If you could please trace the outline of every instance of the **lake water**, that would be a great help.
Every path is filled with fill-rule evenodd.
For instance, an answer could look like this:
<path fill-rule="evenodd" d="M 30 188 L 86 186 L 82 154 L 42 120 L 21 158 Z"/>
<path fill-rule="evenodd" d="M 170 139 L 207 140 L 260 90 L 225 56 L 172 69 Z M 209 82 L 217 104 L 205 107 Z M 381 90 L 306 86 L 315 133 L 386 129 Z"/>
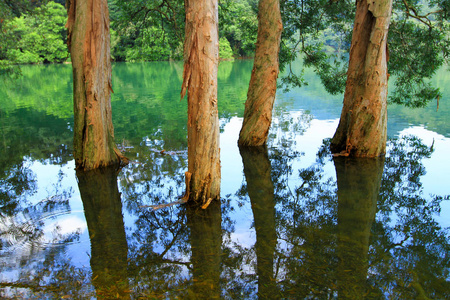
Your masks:
<path fill-rule="evenodd" d="M 16 82 L 0 82 L 0 298 L 57 299 L 115 298 L 128 299 L 213 299 L 279 299 L 379 299 L 450 298 L 450 184 L 450 73 L 443 68 L 433 80 L 444 92 L 438 106 L 433 102 L 427 108 L 415 110 L 389 105 L 387 157 L 378 159 L 333 159 L 326 147 L 337 126 L 342 106 L 342 96 L 328 96 L 312 71 L 306 70 L 305 77 L 310 85 L 287 92 L 278 90 L 268 149 L 238 149 L 237 143 L 253 61 L 221 62 L 219 69 L 219 105 L 222 178 L 220 203 L 212 203 L 205 211 L 186 205 L 158 206 L 176 201 L 184 192 L 184 173 L 187 169 L 187 99 L 180 100 L 182 62 L 118 63 L 113 65 L 113 87 L 112 104 L 116 141 L 131 163 L 119 172 L 109 169 L 84 173 L 75 172 L 72 154 L 72 85 L 70 65 L 23 66 L 23 77 Z"/>

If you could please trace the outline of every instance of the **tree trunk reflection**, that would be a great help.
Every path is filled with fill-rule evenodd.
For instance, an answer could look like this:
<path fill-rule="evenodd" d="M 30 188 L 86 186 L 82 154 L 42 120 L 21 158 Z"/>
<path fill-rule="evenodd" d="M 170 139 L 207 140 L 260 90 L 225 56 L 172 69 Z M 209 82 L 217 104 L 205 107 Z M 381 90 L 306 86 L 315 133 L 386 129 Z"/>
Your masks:
<path fill-rule="evenodd" d="M 375 218 L 378 197 L 384 165 L 384 158 L 364 159 L 363 158 L 357 159 L 337 157 L 334 161 L 337 176 L 338 192 L 338 228 L 337 251 L 338 257 L 337 278 L 339 298 L 346 299 L 362 299 L 369 291 L 369 286 L 367 282 L 369 242 L 370 238 L 372 224 Z"/>
<path fill-rule="evenodd" d="M 266 146 L 260 147 L 240 147 L 240 153 L 242 157 L 244 168 L 244 172 L 247 184 L 247 189 L 251 202 L 255 226 L 256 236 L 256 244 L 258 287 L 258 297 L 265 299 L 271 299 L 276 298 L 277 292 L 276 284 L 273 271 L 274 253 L 277 243 L 277 239 L 275 225 L 275 212 L 274 189 L 273 183 L 271 177 L 271 167 Z"/>
<path fill-rule="evenodd" d="M 190 299 L 220 299 L 221 295 L 220 283 L 221 265 L 221 250 L 222 240 L 221 217 L 221 207 L 219 201 L 213 201 L 207 209 L 201 209 L 195 204 L 187 204 L 187 224 L 190 230 L 191 258 L 193 273 L 193 288 L 187 292 Z"/>
<path fill-rule="evenodd" d="M 128 285 L 127 272 L 127 255 L 128 249 L 123 219 L 121 201 L 117 183 L 117 177 L 115 168 L 110 167 L 86 172 L 77 171 L 78 184 L 84 208 L 91 244 L 91 258 L 92 280 L 96 290 L 98 298 L 108 298 L 120 296 L 122 299 L 127 298 Z"/>

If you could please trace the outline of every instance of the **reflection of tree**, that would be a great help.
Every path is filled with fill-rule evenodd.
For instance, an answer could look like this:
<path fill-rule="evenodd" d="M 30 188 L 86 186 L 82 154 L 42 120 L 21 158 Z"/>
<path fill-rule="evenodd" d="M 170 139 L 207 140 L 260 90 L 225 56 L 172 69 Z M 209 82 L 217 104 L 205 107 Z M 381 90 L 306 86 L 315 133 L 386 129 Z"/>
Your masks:
<path fill-rule="evenodd" d="M 321 298 L 332 297 L 337 294 L 344 298 L 381 298 L 385 297 L 406 299 L 426 297 L 443 299 L 449 297 L 449 280 L 450 260 L 448 256 L 450 245 L 447 231 L 443 230 L 434 219 L 433 214 L 439 211 L 441 201 L 449 197 L 433 196 L 429 199 L 423 196 L 419 177 L 425 173 L 421 160 L 430 156 L 430 149 L 415 138 L 407 137 L 402 139 L 390 141 L 383 176 L 379 188 L 382 170 L 382 162 L 374 160 L 371 164 L 366 160 L 353 161 L 341 158 L 335 160 L 337 177 L 338 199 L 333 194 L 336 184 L 333 180 L 323 178 L 323 168 L 329 154 L 320 150 L 315 166 L 299 170 L 300 184 L 293 192 L 282 192 L 289 183 L 279 183 L 285 177 L 273 176 L 275 186 L 282 189 L 276 191 L 275 196 L 278 202 L 283 204 L 277 212 L 277 230 L 286 244 L 286 250 L 282 252 L 281 273 L 278 279 L 282 292 L 286 295 L 295 294 L 298 298 L 310 297 Z M 284 158 L 274 154 L 272 165 L 275 174 L 283 173 L 277 167 L 285 168 L 286 163 L 280 163 Z M 374 219 L 376 198 L 378 197 L 377 215 Z M 285 196 L 290 196 L 290 201 L 286 201 Z"/>
<path fill-rule="evenodd" d="M 450 270 L 450 247 L 448 229 L 444 230 L 432 216 L 440 212 L 441 201 L 450 199 L 449 195 L 424 197 L 420 177 L 426 173 L 421 160 L 430 156 L 433 151 L 416 137 L 408 136 L 390 143 L 381 188 L 381 195 L 378 207 L 377 222 L 372 229 L 374 240 L 371 244 L 370 262 L 372 270 L 370 279 L 373 284 L 377 284 L 383 292 L 392 295 L 392 298 L 427 298 L 446 299 L 450 297 L 450 284 L 448 275 Z"/>
<path fill-rule="evenodd" d="M 49 163 L 58 164 L 64 163 L 71 159 L 71 149 L 66 145 L 71 144 L 72 134 L 68 128 L 67 120 L 54 118 L 53 116 L 46 115 L 41 112 L 27 109 L 21 109 L 8 113 L 0 109 L 0 172 L 17 165 L 22 164 L 25 158 L 30 158 L 34 160 L 44 160 Z"/>
<path fill-rule="evenodd" d="M 274 262 L 274 254 L 277 242 L 275 226 L 275 212 L 274 189 L 271 176 L 271 168 L 268 156 L 267 149 L 264 145 L 263 147 L 240 147 L 240 152 L 243 162 L 248 194 L 250 198 L 253 213 L 256 235 L 256 243 L 255 247 L 257 259 L 258 291 L 258 297 L 265 299 L 273 299 L 276 295 L 276 287 L 273 270 Z"/>
<path fill-rule="evenodd" d="M 337 272 L 337 286 L 339 298 L 346 299 L 360 299 L 367 295 L 368 285 L 366 281 L 368 273 L 368 259 L 369 243 L 371 232 L 371 228 L 375 218 L 376 209 L 384 163 L 384 158 L 364 159 L 360 159 L 337 157 L 334 161 L 337 177 L 338 193 L 337 230 L 337 255 L 338 259 Z"/>
<path fill-rule="evenodd" d="M 187 209 L 187 224 L 190 230 L 189 240 L 191 249 L 191 258 L 193 279 L 193 285 L 188 291 L 188 297 L 192 299 L 221 299 L 220 281 L 221 271 L 221 260 L 222 254 L 221 250 L 222 240 L 221 215 L 220 201 L 213 201 L 206 209 L 202 209 L 194 205 L 188 204 Z"/>
<path fill-rule="evenodd" d="M 120 196 L 118 189 L 116 170 L 110 167 L 87 172 L 77 171 L 78 183 L 86 217 L 91 243 L 91 259 L 92 281 L 96 289 L 98 298 L 110 298 L 119 295 L 124 298 L 128 290 L 127 265 L 127 254 L 128 250 L 122 213 L 122 208 Z"/>
<path fill-rule="evenodd" d="M 52 196 L 32 204 L 27 198 L 36 190 L 35 182 L 27 183 L 35 175 L 26 167 L 24 171 L 18 169 L 20 180 L 10 180 L 6 186 L 11 194 L 6 199 L 6 205 L 0 207 L 0 269 L 2 274 L 9 274 L 3 277 L 0 286 L 6 290 L 0 290 L 0 298 L 29 299 L 39 299 L 60 298 L 67 295 L 84 295 L 89 293 L 89 288 L 86 269 L 74 267 L 67 256 L 67 246 L 79 239 L 81 233 L 79 229 L 73 227 L 71 232 L 67 232 L 56 223 L 52 224 L 52 218 L 67 214 L 70 210 L 69 200 L 73 190 L 61 187 L 61 181 L 64 177 L 61 171 L 58 176 L 58 180 L 53 191 L 48 193 Z M 22 190 L 23 185 L 32 187 L 30 191 Z M 53 225 L 50 229 L 49 225 Z"/>

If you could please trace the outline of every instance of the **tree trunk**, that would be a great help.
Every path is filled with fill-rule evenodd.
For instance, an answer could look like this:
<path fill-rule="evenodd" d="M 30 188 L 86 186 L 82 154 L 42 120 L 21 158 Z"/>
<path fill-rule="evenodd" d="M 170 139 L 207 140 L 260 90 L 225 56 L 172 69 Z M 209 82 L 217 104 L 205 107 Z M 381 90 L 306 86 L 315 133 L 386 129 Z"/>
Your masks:
<path fill-rule="evenodd" d="M 279 70 L 278 58 L 282 27 L 279 0 L 260 0 L 258 18 L 259 19 L 258 32 L 254 62 L 244 113 L 244 119 L 238 142 L 242 146 L 260 146 L 266 144 L 269 130 L 272 118 L 272 111 L 276 93 L 277 81 Z"/>
<path fill-rule="evenodd" d="M 375 157 L 385 154 L 387 130 L 387 83 L 388 79 L 387 66 L 388 57 L 387 44 L 387 37 L 392 7 L 392 0 L 374 0 L 369 3 L 365 0 L 358 1 L 353 32 L 344 102 L 339 125 L 333 138 L 331 145 L 332 152 L 339 155 L 361 157 Z"/>
<path fill-rule="evenodd" d="M 68 44 L 72 62 L 73 72 L 74 125 L 74 156 L 77 169 L 87 170 L 119 163 L 122 157 L 114 142 L 114 130 L 112 125 L 110 94 L 112 90 L 111 81 L 109 12 L 106 0 L 70 0 L 68 4 L 68 19 L 66 27 L 68 28 Z"/>
<path fill-rule="evenodd" d="M 218 0 L 185 0 L 186 16 L 186 33 L 184 49 L 184 65 L 183 82 L 181 92 L 181 99 L 185 94 L 187 88 L 188 98 L 188 171 L 186 175 L 186 193 L 185 197 L 192 201 L 199 202 L 205 208 L 211 201 L 220 197 L 220 160 L 219 137 L 219 124 L 217 104 L 217 78 L 219 50 L 218 37 Z"/>

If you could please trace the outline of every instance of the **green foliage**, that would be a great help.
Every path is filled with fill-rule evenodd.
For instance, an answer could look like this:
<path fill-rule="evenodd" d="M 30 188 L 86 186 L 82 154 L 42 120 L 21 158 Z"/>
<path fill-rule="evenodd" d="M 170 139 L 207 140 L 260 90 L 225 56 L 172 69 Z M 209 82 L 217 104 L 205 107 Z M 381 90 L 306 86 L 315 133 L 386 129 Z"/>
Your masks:
<path fill-rule="evenodd" d="M 135 62 L 136 61 L 157 61 L 166 60 L 172 56 L 171 50 L 169 44 L 165 42 L 165 36 L 164 32 L 159 28 L 153 27 L 143 29 L 137 39 L 134 41 L 135 43 L 134 47 L 125 50 L 125 61 Z"/>
<path fill-rule="evenodd" d="M 295 86 L 299 87 L 308 84 L 302 76 L 303 70 L 299 75 L 293 72 L 290 64 L 300 57 L 304 57 L 304 67 L 314 67 L 327 91 L 333 94 L 341 93 L 344 89 L 345 85 L 347 66 L 346 61 L 348 49 L 350 45 L 353 19 L 354 19 L 354 2 L 350 1 L 308 1 L 304 0 L 299 2 L 295 1 L 281 1 L 281 10 L 283 22 L 283 29 L 280 56 L 280 71 L 288 70 L 287 74 L 280 79 L 286 90 Z"/>
<path fill-rule="evenodd" d="M 149 1 L 141 1 L 109 0 L 109 4 L 111 27 L 111 56 L 116 61 L 127 61 L 132 62 L 143 61 L 179 60 L 183 58 L 184 27 L 184 0 Z M 0 29 L 0 74 L 20 74 L 11 64 L 19 64 L 53 62 L 63 62 L 69 59 L 66 43 L 66 31 L 64 27 L 67 13 L 62 5 L 63 1 L 35 1 L 31 4 L 22 0 L 13 2 L 0 0 Z M 238 1 L 222 0 L 219 8 L 220 30 L 219 36 L 227 39 L 227 44 L 222 43 L 221 58 L 229 59 L 235 56 L 252 56 L 257 32 L 257 0 L 242 0 Z"/>
<path fill-rule="evenodd" d="M 388 66 L 389 72 L 396 76 L 395 87 L 394 92 L 389 100 L 394 103 L 402 104 L 411 107 L 421 107 L 425 106 L 432 100 L 442 96 L 438 88 L 431 85 L 428 81 L 444 63 L 448 54 L 448 48 L 445 46 L 449 39 L 444 37 L 448 31 L 448 24 L 441 28 L 436 24 L 429 26 L 407 16 L 394 19 L 391 23 L 389 33 L 389 49 L 391 54 Z"/>
<path fill-rule="evenodd" d="M 257 26 L 258 28 L 257 14 L 258 0 L 219 0 L 219 36 L 224 37 L 228 40 L 235 56 L 240 56 L 245 57 L 252 56 L 254 52 L 257 35 Z"/>
<path fill-rule="evenodd" d="M 233 60 L 233 52 L 230 45 L 229 41 L 225 38 L 227 37 L 221 37 L 219 40 L 219 56 L 221 60 Z"/>
<path fill-rule="evenodd" d="M 388 38 L 389 52 L 388 72 L 396 79 L 395 84 L 390 86 L 394 88 L 389 97 L 390 103 L 397 103 L 412 107 L 426 106 L 430 101 L 441 96 L 439 89 L 427 82 L 444 63 L 448 63 L 449 53 L 449 22 L 450 0 L 439 1 L 395 0 L 393 6 L 392 20 L 390 25 Z M 281 5 L 284 29 L 280 56 L 281 68 L 285 68 L 299 56 L 303 57 L 305 67 L 313 67 L 320 78 L 327 91 L 332 94 L 343 93 L 345 86 L 349 51 L 355 11 L 354 1 L 325 1 L 321 0 L 309 1 L 302 1 L 282 1 Z M 294 74 L 289 67 L 287 74 L 280 80 L 285 87 L 300 86 L 306 84 L 301 74 Z"/>
<path fill-rule="evenodd" d="M 67 46 L 65 45 L 66 31 L 64 27 L 67 17 L 66 9 L 62 5 L 52 2 L 50 2 L 42 7 L 36 8 L 33 15 L 24 15 L 16 17 L 4 25 L 4 29 L 7 33 L 10 47 L 6 50 L 6 59 L 11 62 L 20 64 L 50 62 L 62 62 L 66 60 L 68 56 Z M 10 41 L 16 41 L 14 44 Z"/>
<path fill-rule="evenodd" d="M 182 59 L 182 46 L 184 39 L 184 2 L 181 0 L 171 0 L 159 2 L 153 1 L 137 1 L 113 0 L 109 2 L 111 27 L 115 33 L 112 38 L 112 55 L 116 61 L 150 61 L 176 59 Z"/>

